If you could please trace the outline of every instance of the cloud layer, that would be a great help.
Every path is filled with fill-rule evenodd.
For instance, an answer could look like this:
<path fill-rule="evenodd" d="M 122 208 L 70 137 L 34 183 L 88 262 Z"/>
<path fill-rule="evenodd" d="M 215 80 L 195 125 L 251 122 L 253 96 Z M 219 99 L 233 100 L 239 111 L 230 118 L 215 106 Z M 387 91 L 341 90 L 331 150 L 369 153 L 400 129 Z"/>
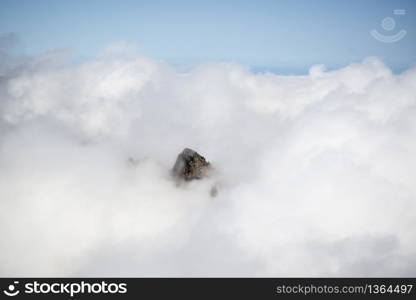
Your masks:
<path fill-rule="evenodd" d="M 186 72 L 179 72 L 167 65 L 132 53 L 119 52 L 125 48 L 119 45 L 93 60 L 79 64 L 68 64 L 59 51 L 32 58 L 14 59 L 13 64 L 0 64 L 0 276 L 383 276 L 416 275 L 416 68 L 395 75 L 375 57 L 334 71 L 326 71 L 323 65 L 313 66 L 307 76 L 284 76 L 268 73 L 253 73 L 241 66 L 232 64 L 205 64 Z M 176 156 L 185 147 L 195 148 L 217 168 L 212 178 L 177 187 L 168 174 Z M 219 187 L 218 197 L 211 198 L 208 191 L 215 182 Z"/>

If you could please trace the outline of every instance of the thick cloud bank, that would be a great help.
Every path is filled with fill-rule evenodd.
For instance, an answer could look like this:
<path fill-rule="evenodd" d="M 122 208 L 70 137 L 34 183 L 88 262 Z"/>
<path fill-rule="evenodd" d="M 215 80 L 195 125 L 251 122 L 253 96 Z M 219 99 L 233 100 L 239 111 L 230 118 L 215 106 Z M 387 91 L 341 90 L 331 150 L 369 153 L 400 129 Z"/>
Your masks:
<path fill-rule="evenodd" d="M 395 75 L 379 60 L 371 58 L 336 71 L 325 71 L 324 66 L 313 66 L 307 76 L 281 76 L 269 73 L 255 74 L 236 64 L 206 64 L 185 72 L 179 72 L 162 63 L 134 55 L 117 55 L 112 51 L 94 60 L 76 65 L 63 62 L 58 52 L 33 58 L 15 59 L 13 63 L 0 65 L 0 276 L 361 276 L 381 276 L 416 275 L 416 68 Z M 213 177 L 178 187 L 168 174 L 176 156 L 185 147 L 191 147 L 206 157 L 217 169 Z M 208 195 L 213 182 L 218 182 L 219 192 L 215 199 Z"/>

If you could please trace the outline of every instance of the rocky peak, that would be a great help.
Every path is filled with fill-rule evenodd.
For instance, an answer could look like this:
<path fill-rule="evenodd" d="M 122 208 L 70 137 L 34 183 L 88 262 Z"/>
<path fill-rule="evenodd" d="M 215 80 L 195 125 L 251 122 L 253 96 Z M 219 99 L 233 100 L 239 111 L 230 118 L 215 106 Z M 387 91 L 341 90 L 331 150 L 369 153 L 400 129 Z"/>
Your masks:
<path fill-rule="evenodd" d="M 206 159 L 195 151 L 186 147 L 178 156 L 172 170 L 172 173 L 174 177 L 182 179 L 188 181 L 196 179 L 200 179 L 206 176 L 208 171 L 210 168 L 210 163 L 206 161 Z"/>

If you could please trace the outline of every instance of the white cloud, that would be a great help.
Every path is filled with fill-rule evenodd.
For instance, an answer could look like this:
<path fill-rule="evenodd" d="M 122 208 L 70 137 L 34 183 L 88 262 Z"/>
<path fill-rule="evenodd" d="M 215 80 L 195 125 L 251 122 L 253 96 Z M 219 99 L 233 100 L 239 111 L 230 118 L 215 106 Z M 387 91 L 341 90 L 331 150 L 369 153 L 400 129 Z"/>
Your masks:
<path fill-rule="evenodd" d="M 416 261 L 416 157 L 416 68 L 396 75 L 374 57 L 335 71 L 326 71 L 324 66 L 313 66 L 308 76 L 281 76 L 268 73 L 257 75 L 235 64 L 206 64 L 185 73 L 178 72 L 164 64 L 130 53 L 127 57 L 114 55 L 124 46 L 119 45 L 106 56 L 78 65 L 55 63 L 58 53 L 51 53 L 54 62 L 48 63 L 48 55 L 23 62 L 14 68 L 8 66 L 0 80 L 0 274 L 4 276 L 71 276 L 75 275 L 128 276 L 372 276 L 415 275 Z M 218 171 L 214 178 L 177 187 L 168 174 L 177 155 L 184 147 L 194 148 L 211 161 Z M 215 199 L 208 196 L 213 181 L 219 181 L 219 194 Z M 136 165 L 128 162 L 130 157 L 139 161 Z"/>

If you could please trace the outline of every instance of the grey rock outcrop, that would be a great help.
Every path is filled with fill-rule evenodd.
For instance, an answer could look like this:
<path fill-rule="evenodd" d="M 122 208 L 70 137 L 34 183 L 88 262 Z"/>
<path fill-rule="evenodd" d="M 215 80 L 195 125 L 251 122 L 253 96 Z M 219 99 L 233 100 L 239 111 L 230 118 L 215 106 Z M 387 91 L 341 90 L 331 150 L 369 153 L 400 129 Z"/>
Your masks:
<path fill-rule="evenodd" d="M 172 170 L 172 174 L 175 178 L 180 179 L 184 179 L 182 180 L 188 181 L 196 179 L 201 179 L 206 176 L 210 168 L 210 163 L 206 161 L 206 159 L 195 151 L 186 147 L 178 156 Z"/>

